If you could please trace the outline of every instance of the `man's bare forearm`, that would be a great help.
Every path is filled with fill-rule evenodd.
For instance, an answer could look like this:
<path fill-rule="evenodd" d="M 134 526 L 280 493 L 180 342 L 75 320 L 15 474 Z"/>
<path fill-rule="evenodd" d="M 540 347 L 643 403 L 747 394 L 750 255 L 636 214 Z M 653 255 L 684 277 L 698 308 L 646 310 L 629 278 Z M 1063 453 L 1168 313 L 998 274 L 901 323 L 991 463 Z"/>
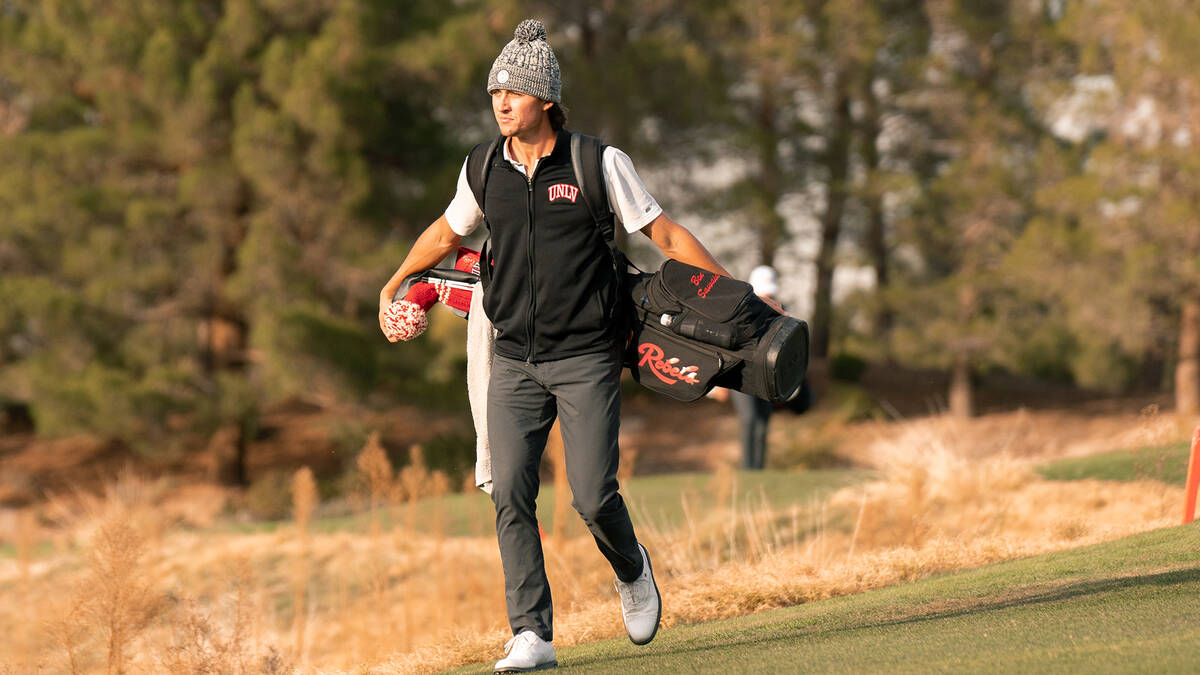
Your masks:
<path fill-rule="evenodd" d="M 672 220 L 664 213 L 650 223 L 643 227 L 642 232 L 654 242 L 664 254 L 673 259 L 728 277 L 732 276 L 711 254 L 704 246 L 688 229 Z"/>
<path fill-rule="evenodd" d="M 389 304 L 405 278 L 415 273 L 423 271 L 436 265 L 457 248 L 462 238 L 452 230 L 443 215 L 421 234 L 400 266 L 380 291 L 380 306 L 381 312 Z"/>

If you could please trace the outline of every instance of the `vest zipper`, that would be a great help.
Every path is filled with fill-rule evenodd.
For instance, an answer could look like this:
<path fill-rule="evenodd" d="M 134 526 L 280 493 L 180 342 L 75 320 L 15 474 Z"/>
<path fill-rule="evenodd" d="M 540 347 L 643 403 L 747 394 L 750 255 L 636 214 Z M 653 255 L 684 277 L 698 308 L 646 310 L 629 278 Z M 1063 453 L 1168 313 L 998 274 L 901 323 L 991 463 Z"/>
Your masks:
<path fill-rule="evenodd" d="M 531 364 L 534 351 L 534 318 L 536 310 L 536 286 L 535 275 L 534 234 L 533 205 L 532 186 L 534 176 L 538 167 L 535 167 L 533 173 L 527 177 L 527 215 L 529 239 L 527 249 L 529 268 L 530 303 L 527 318 L 527 351 L 526 362 Z"/>

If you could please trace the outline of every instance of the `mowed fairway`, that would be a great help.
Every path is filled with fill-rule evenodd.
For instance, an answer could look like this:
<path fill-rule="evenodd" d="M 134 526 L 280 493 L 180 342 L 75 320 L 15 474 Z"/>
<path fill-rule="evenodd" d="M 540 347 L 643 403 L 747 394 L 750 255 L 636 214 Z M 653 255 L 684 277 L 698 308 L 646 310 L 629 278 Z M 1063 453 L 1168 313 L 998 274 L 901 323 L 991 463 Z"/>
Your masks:
<path fill-rule="evenodd" d="M 624 640 L 613 640 L 557 650 L 560 665 L 571 672 L 644 673 L 905 672 L 1200 672 L 1200 524 L 1158 530 L 1105 544 L 989 566 L 861 594 L 736 619 L 664 629 L 650 646 L 639 648 Z M 490 665 L 481 665 L 456 672 L 490 672 Z"/>

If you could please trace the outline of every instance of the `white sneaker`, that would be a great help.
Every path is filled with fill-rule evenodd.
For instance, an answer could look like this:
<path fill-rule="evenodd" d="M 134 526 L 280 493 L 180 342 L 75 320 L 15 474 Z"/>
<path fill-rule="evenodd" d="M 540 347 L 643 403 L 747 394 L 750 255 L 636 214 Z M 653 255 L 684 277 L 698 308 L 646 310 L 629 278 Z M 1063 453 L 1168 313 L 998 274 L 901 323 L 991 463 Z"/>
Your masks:
<path fill-rule="evenodd" d="M 622 613 L 627 632 L 633 644 L 642 645 L 647 644 L 655 637 L 661 618 L 661 598 L 655 582 L 649 557 L 644 547 L 639 542 L 638 546 L 642 554 L 644 565 L 641 575 L 632 582 L 615 581 L 615 586 L 620 596 Z"/>
<path fill-rule="evenodd" d="M 556 668 L 557 664 L 553 644 L 542 639 L 530 629 L 520 633 L 508 641 L 505 645 L 505 657 L 496 663 L 494 669 L 494 673 L 504 673 L 525 672 Z"/>

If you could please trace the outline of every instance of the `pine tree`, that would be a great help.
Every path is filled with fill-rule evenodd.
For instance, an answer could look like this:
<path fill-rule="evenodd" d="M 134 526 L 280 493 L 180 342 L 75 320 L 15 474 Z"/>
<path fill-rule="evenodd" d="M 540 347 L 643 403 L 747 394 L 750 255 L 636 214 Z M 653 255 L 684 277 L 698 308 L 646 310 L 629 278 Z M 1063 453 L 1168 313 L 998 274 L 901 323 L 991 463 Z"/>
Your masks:
<path fill-rule="evenodd" d="M 926 8 L 933 31 L 926 80 L 911 96 L 919 100 L 926 133 L 927 157 L 916 166 L 920 195 L 898 227 L 898 245 L 915 255 L 898 271 L 892 306 L 904 305 L 905 311 L 897 314 L 896 349 L 908 361 L 950 368 L 952 374 L 947 406 L 953 415 L 966 416 L 974 413 L 973 378 L 982 365 L 1005 363 L 1005 331 L 1013 326 L 1004 320 L 1003 309 L 1012 307 L 1015 290 L 1004 269 L 1008 253 L 1033 215 L 1037 148 L 1045 134 L 1041 120 L 1023 95 L 1031 72 L 1035 72 L 1050 17 L 1038 8 L 998 0 L 994 2 L 927 2 Z"/>
<path fill-rule="evenodd" d="M 1069 184 L 1085 197 L 1068 200 L 1073 216 L 1089 236 L 1099 255 L 1096 276 L 1110 281 L 1097 287 L 1108 292 L 1083 298 L 1081 306 L 1102 314 L 1115 304 L 1126 312 L 1097 331 L 1138 350 L 1137 358 L 1174 360 L 1175 407 L 1182 414 L 1200 413 L 1200 250 L 1200 192 L 1194 178 L 1200 166 L 1193 146 L 1200 135 L 1200 78 L 1195 69 L 1200 53 L 1195 37 L 1200 28 L 1200 4 L 1192 0 L 1175 0 L 1160 3 L 1101 2 L 1093 6 L 1070 5 L 1064 20 L 1065 30 L 1077 42 L 1083 73 L 1111 83 L 1114 102 L 1103 120 L 1105 136 L 1090 147 L 1080 176 Z"/>
<path fill-rule="evenodd" d="M 440 2 L 189 0 L 165 3 L 34 0 L 7 4 L 0 14 L 0 59 L 6 135 L 0 141 L 0 209 L 11 215 L 0 226 L 0 261 L 5 265 L 0 316 L 0 384 L 6 397 L 28 402 L 41 433 L 84 431 L 117 435 L 158 450 L 183 434 L 232 425 L 243 450 L 260 408 L 290 397 L 306 397 L 324 406 L 364 397 L 375 390 L 410 391 L 436 345 L 414 345 L 404 358 L 377 335 L 375 292 L 412 237 L 444 208 L 468 143 L 454 125 L 464 100 L 485 101 L 480 73 L 493 55 L 461 38 L 490 29 L 475 3 L 462 3 L 450 11 Z M 232 478 L 246 478 L 238 461 Z"/>

